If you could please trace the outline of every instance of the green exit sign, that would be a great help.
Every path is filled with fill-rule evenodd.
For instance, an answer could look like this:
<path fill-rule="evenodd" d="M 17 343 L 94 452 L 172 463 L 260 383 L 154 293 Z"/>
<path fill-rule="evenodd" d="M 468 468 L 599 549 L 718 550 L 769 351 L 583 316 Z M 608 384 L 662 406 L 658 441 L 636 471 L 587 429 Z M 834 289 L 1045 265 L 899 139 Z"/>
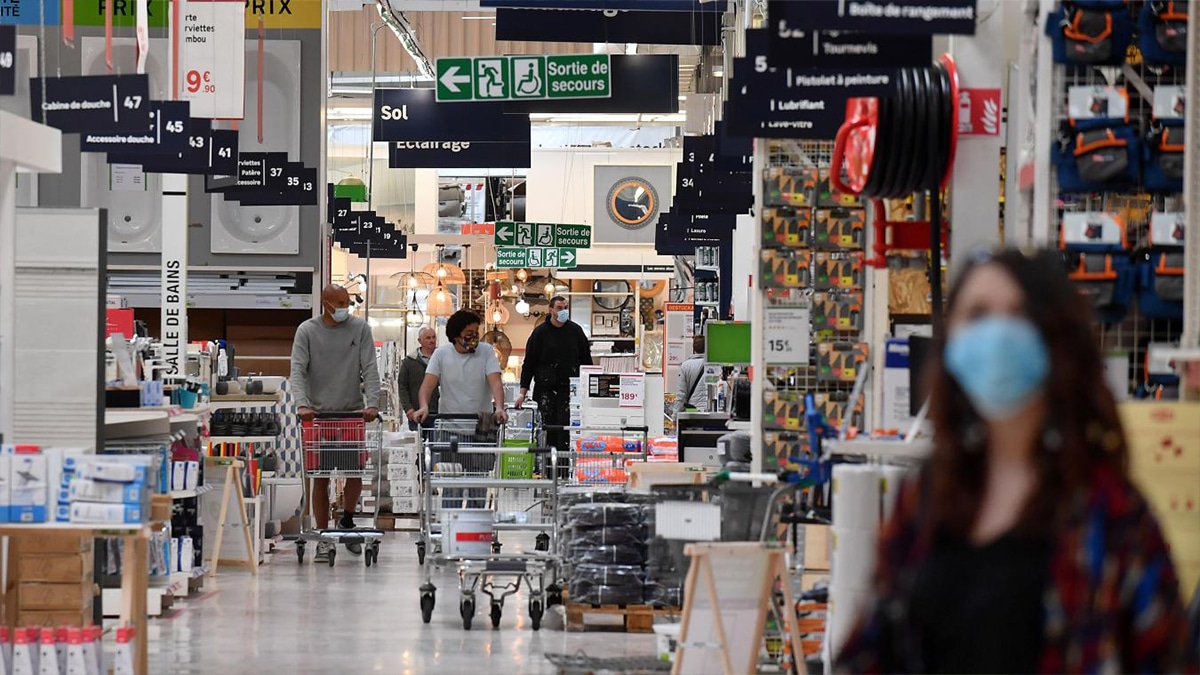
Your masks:
<path fill-rule="evenodd" d="M 553 247 L 549 248 L 541 247 L 497 247 L 497 269 L 533 268 L 573 268 L 577 266 L 577 254 L 575 249 Z"/>
<path fill-rule="evenodd" d="M 590 248 L 592 241 L 592 226 L 580 224 L 564 224 L 500 221 L 495 224 L 494 245 L 501 246 L 579 248 Z"/>
<path fill-rule="evenodd" d="M 441 102 L 496 101 L 592 98 L 607 98 L 611 96 L 611 70 L 609 57 L 606 53 L 546 56 L 530 55 L 440 58 L 436 62 L 436 101 Z"/>

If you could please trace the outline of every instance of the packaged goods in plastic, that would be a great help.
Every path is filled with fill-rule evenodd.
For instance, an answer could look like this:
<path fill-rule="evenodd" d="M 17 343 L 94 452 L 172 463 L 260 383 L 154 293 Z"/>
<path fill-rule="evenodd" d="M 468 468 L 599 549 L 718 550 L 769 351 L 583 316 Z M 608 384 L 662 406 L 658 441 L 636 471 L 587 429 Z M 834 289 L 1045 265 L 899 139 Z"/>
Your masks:
<path fill-rule="evenodd" d="M 565 539 L 569 546 L 589 546 L 593 547 L 620 544 L 643 544 L 646 540 L 646 528 L 641 525 L 624 525 L 624 526 L 572 528 L 565 533 Z"/>
<path fill-rule="evenodd" d="M 641 584 L 636 585 L 615 587 L 611 586 L 594 584 L 590 582 L 573 580 L 568 587 L 570 602 L 598 605 L 603 604 L 634 605 L 643 604 L 643 589 Z"/>
<path fill-rule="evenodd" d="M 568 547 L 567 557 L 574 564 L 633 565 L 642 565 L 646 559 L 646 551 L 644 545 L 630 543 L 596 546 L 584 544 L 576 544 L 572 542 Z"/>
<path fill-rule="evenodd" d="M 628 475 L 624 461 L 619 459 L 615 460 L 607 457 L 599 457 L 595 458 L 579 458 L 575 460 L 575 479 L 580 482 L 591 484 L 617 484 L 624 485 L 628 480 Z"/>
<path fill-rule="evenodd" d="M 683 579 L 652 579 L 648 578 L 644 586 L 643 595 L 643 603 L 657 607 L 683 607 Z"/>
<path fill-rule="evenodd" d="M 576 439 L 574 444 L 576 452 L 587 452 L 606 453 L 627 452 L 636 453 L 641 451 L 642 442 L 639 438 L 633 437 L 624 438 L 619 436 L 605 435 L 588 435 Z"/>
<path fill-rule="evenodd" d="M 632 525 L 641 525 L 645 519 L 644 511 L 640 505 L 632 504 L 592 503 L 590 504 L 576 504 L 568 509 L 567 526 L 573 528 L 604 527 L 610 527 Z"/>

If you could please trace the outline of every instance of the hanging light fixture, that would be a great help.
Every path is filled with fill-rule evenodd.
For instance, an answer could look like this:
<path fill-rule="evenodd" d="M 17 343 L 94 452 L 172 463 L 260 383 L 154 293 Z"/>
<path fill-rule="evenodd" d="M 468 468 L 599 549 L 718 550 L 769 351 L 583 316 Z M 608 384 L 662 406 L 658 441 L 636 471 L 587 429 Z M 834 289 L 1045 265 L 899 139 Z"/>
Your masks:
<path fill-rule="evenodd" d="M 509 309 L 502 303 L 498 301 L 492 303 L 486 313 L 485 319 L 489 324 L 498 325 L 504 325 L 509 321 L 510 317 Z"/>
<path fill-rule="evenodd" d="M 419 326 L 425 324 L 425 315 L 420 309 L 420 308 L 414 305 L 408 309 L 405 315 L 405 320 L 408 326 Z"/>
<path fill-rule="evenodd" d="M 529 270 L 522 268 L 515 271 L 515 278 L 521 282 L 526 282 L 529 278 Z"/>
<path fill-rule="evenodd" d="M 431 275 L 435 283 L 443 285 L 456 285 L 463 284 L 467 281 L 464 272 L 458 265 L 451 263 L 439 262 L 435 260 L 423 267 L 422 272 Z M 440 252 L 444 249 L 444 245 L 438 245 L 439 257 L 440 259 Z"/>
<path fill-rule="evenodd" d="M 551 275 L 546 277 L 544 284 L 541 289 L 547 298 L 551 298 L 564 293 L 568 291 L 568 286 L 562 281 Z"/>
<path fill-rule="evenodd" d="M 515 304 L 515 308 L 517 312 L 525 316 L 528 316 L 530 309 L 530 305 L 524 298 L 520 298 Z"/>
<path fill-rule="evenodd" d="M 430 292 L 427 298 L 425 310 L 428 315 L 433 317 L 444 316 L 450 316 L 456 311 L 455 306 L 457 298 L 443 284 L 438 283 Z"/>

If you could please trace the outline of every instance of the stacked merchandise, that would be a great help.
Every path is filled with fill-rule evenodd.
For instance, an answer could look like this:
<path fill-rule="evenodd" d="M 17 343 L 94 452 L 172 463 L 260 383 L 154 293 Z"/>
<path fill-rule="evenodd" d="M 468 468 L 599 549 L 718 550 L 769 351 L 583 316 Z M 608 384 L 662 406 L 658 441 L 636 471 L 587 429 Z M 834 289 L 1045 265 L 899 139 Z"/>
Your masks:
<path fill-rule="evenodd" d="M 569 586 L 569 596 L 572 602 L 597 605 L 602 604 L 630 605 L 643 603 L 644 566 L 646 559 L 646 538 L 645 511 L 640 504 L 595 502 L 575 504 L 568 511 L 567 558 L 573 565 Z"/>
<path fill-rule="evenodd" d="M 387 484 L 387 494 L 390 499 L 390 512 L 395 515 L 414 515 L 420 512 L 421 506 L 417 467 L 418 441 L 415 432 L 402 431 L 398 432 L 385 432 L 383 453 L 387 462 L 386 474 Z"/>
<path fill-rule="evenodd" d="M 833 468 L 833 523 L 830 534 L 832 557 L 832 578 L 830 588 L 828 638 L 835 653 L 852 631 L 854 618 L 868 598 L 871 587 L 871 573 L 875 565 L 875 544 L 881 524 L 883 474 L 878 466 L 855 464 L 839 464 Z"/>
<path fill-rule="evenodd" d="M 15 675 L 60 675 L 108 672 L 102 644 L 102 628 L 98 626 L 60 626 L 56 628 L 41 626 L 23 627 L 14 629 L 10 640 L 9 628 L 0 626 L 0 672 Z M 117 658 L 113 665 L 115 675 L 121 675 L 132 672 L 131 654 L 127 643 L 132 629 L 118 628 Z M 125 649 L 121 644 L 122 635 L 126 638 Z"/>
<path fill-rule="evenodd" d="M 644 602 L 655 607 L 682 607 L 684 585 L 690 565 L 690 559 L 684 552 L 687 541 L 667 539 L 659 536 L 654 536 L 649 540 L 644 591 Z"/>
<path fill-rule="evenodd" d="M 0 445 L 0 517 L 4 522 L 23 523 L 36 523 L 48 521 L 48 489 L 49 481 L 48 462 L 40 447 L 33 445 Z"/>
<path fill-rule="evenodd" d="M 18 581 L 16 599 L 16 624 L 27 626 L 85 626 L 92 622 L 94 591 L 93 587 L 94 569 L 93 538 L 87 537 L 73 538 L 61 536 L 47 536 L 31 533 L 13 540 L 16 544 L 16 577 Z"/>
<path fill-rule="evenodd" d="M 155 491 L 160 477 L 154 469 L 154 458 L 147 455 L 66 456 L 63 466 L 61 486 L 59 486 L 56 519 L 61 522 L 120 524 L 140 523 L 148 519 L 150 495 Z"/>

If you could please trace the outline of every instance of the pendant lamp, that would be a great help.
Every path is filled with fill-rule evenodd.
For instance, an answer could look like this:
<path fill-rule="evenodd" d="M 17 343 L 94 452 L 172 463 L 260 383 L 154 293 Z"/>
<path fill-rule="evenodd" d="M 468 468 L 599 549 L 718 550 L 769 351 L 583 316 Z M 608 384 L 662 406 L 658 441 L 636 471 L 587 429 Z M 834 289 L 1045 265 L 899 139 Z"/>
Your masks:
<path fill-rule="evenodd" d="M 438 283 L 429 293 L 426 302 L 425 310 L 428 315 L 434 317 L 451 316 L 455 311 L 456 297 L 442 283 Z"/>
<path fill-rule="evenodd" d="M 440 262 L 435 261 L 428 264 L 423 267 L 422 272 L 430 275 L 434 278 L 434 283 L 444 285 L 458 285 L 466 283 L 466 278 L 462 269 L 457 265 L 452 263 Z M 439 252 L 444 249 L 444 245 L 438 245 Z"/>

